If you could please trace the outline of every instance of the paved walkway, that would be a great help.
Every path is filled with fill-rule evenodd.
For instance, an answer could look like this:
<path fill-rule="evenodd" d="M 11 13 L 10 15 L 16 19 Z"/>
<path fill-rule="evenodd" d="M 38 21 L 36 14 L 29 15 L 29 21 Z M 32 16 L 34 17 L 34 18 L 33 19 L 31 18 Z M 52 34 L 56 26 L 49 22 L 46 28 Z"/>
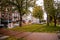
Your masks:
<path fill-rule="evenodd" d="M 7 35 L 8 36 L 12 36 L 18 38 L 25 38 L 27 40 L 59 40 L 56 33 L 44 33 L 32 32 L 34 33 L 30 32 L 20 32 L 8 30 L 4 29 L 0 29 L 0 34 Z"/>
<path fill-rule="evenodd" d="M 56 34 L 54 33 L 32 33 L 32 34 L 26 37 L 24 37 L 28 40 L 59 40 Z"/>

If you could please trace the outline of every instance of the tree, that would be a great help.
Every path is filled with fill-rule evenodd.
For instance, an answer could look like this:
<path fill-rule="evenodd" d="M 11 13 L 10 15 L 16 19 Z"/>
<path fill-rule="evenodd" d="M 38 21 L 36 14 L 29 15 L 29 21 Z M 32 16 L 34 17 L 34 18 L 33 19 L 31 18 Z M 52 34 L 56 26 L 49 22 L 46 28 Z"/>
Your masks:
<path fill-rule="evenodd" d="M 4 4 L 4 2 L 12 5 L 12 7 L 15 6 L 16 9 L 13 10 L 18 10 L 18 11 L 20 14 L 20 26 L 22 26 L 22 16 L 27 13 L 28 13 L 29 10 L 28 9 L 29 7 L 33 7 L 33 6 L 35 2 L 35 0 L 2 0 L 0 1 L 5 1 L 1 3 Z M 11 8 L 11 9 L 12 9 L 12 8 Z"/>
<path fill-rule="evenodd" d="M 28 9 L 29 7 L 34 6 L 30 4 L 34 3 L 34 2 L 31 2 L 35 0 L 16 0 L 17 4 L 16 3 L 18 10 L 20 14 L 20 26 L 22 26 L 22 17 L 26 13 L 28 12 Z M 18 4 L 18 5 L 17 4 Z"/>
<path fill-rule="evenodd" d="M 8 4 L 6 0 L 0 0 L 1 24 L 4 24 L 4 27 L 7 27 L 8 24 L 8 20 L 10 20 L 11 21 L 11 17 L 9 15 L 11 15 L 11 7 L 10 7 L 11 5 L 9 3 Z M 8 9 L 8 10 L 7 10 Z M 9 15 L 8 14 L 9 14 Z"/>
<path fill-rule="evenodd" d="M 41 6 L 35 6 L 33 9 L 33 15 L 35 18 L 39 18 L 40 20 L 40 22 L 43 17 L 43 11 Z"/>
<path fill-rule="evenodd" d="M 54 0 L 44 0 L 44 8 L 47 14 L 47 24 L 49 27 L 49 18 L 48 17 L 49 15 L 53 17 L 54 19 L 55 27 L 56 25 L 56 9 L 54 7 Z"/>
<path fill-rule="evenodd" d="M 58 21 L 59 24 L 60 18 L 60 1 L 57 0 L 57 2 L 55 2 L 56 12 L 57 16 L 56 14 L 57 17 L 56 17 Z"/>

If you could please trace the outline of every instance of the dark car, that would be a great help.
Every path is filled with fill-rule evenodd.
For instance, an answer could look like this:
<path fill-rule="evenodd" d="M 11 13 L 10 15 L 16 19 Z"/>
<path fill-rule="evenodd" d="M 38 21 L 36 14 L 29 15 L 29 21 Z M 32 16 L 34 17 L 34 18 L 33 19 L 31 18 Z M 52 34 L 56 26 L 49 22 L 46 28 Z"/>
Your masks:
<path fill-rule="evenodd" d="M 1 19 L 1 26 L 0 27 L 1 27 L 7 28 L 8 26 L 7 27 L 8 23 L 10 23 L 13 21 L 9 20 Z M 2 27 L 2 25 L 3 25 L 3 26 Z"/>

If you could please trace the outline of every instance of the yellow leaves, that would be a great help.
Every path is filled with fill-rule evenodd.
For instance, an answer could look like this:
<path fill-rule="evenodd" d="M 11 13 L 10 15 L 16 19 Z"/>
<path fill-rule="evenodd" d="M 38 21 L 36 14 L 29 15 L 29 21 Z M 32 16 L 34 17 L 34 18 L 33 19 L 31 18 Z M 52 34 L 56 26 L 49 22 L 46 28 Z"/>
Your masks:
<path fill-rule="evenodd" d="M 43 11 L 41 6 L 35 6 L 33 10 L 33 16 L 37 18 L 42 18 L 43 16 Z"/>

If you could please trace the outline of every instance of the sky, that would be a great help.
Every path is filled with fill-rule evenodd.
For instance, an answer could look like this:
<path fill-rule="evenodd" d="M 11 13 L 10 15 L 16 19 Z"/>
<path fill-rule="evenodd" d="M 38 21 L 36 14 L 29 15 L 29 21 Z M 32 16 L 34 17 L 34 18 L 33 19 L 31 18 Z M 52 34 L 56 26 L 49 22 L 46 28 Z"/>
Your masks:
<path fill-rule="evenodd" d="M 38 5 L 43 6 L 43 0 L 39 0 L 35 3 Z"/>
<path fill-rule="evenodd" d="M 43 0 L 37 0 L 36 4 L 39 6 L 42 6 L 43 8 Z M 29 8 L 29 10 L 33 11 L 32 8 Z"/>
<path fill-rule="evenodd" d="M 43 8 L 43 0 L 37 0 L 36 4 L 39 6 L 42 6 Z M 32 11 L 33 11 L 32 8 L 28 8 Z"/>

